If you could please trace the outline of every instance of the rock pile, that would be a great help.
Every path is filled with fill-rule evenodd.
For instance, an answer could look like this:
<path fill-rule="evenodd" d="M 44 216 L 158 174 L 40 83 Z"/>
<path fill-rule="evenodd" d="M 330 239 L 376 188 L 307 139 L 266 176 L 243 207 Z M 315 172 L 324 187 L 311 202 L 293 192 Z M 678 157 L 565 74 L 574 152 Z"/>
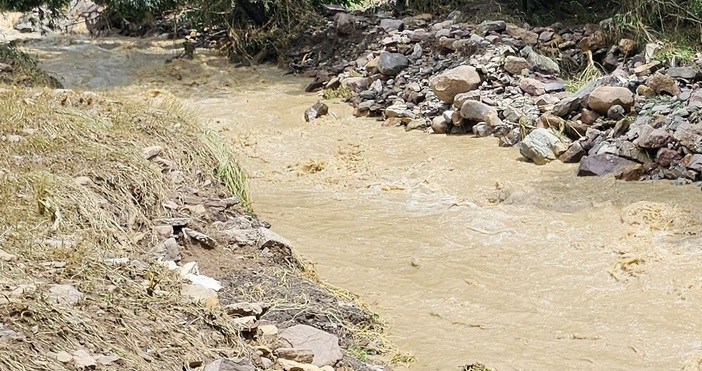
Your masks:
<path fill-rule="evenodd" d="M 345 87 L 353 93 L 347 101 L 354 106 L 356 115 L 383 118 L 385 125 L 403 126 L 408 130 L 419 129 L 438 134 L 468 134 L 499 137 L 502 146 L 519 145 L 522 155 L 540 164 L 557 159 L 567 162 L 582 162 L 578 174 L 583 176 L 611 174 L 626 179 L 673 179 L 700 180 L 702 148 L 702 130 L 697 111 L 702 106 L 701 71 L 697 66 L 664 67 L 656 58 L 657 44 L 639 45 L 631 39 L 621 39 L 614 46 L 599 26 L 568 27 L 558 24 L 547 27 L 522 27 L 501 21 L 485 21 L 479 24 L 463 23 L 461 12 L 452 12 L 445 21 L 425 14 L 399 19 L 380 13 L 337 13 L 326 28 L 315 30 L 309 37 L 315 44 L 294 52 L 291 67 L 315 79 L 306 91 Z M 609 71 L 609 75 L 592 81 L 575 93 L 566 92 L 566 81 L 560 77 L 587 66 L 589 53 Z M 330 45 L 337 45 L 333 55 L 326 49 Z"/>

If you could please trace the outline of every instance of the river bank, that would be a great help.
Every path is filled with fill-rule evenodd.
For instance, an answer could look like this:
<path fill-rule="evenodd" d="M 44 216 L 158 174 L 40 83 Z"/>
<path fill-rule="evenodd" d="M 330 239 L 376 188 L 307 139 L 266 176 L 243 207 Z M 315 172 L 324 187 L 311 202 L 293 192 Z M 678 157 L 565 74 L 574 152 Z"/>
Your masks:
<path fill-rule="evenodd" d="M 696 331 L 702 288 L 698 285 L 700 199 L 691 196 L 695 186 L 674 187 L 661 183 L 626 183 L 607 178 L 576 178 L 577 165 L 552 162 L 540 167 L 521 160 L 517 149 L 496 146 L 494 140 L 455 136 L 446 137 L 382 127 L 372 119 L 355 117 L 349 106 L 328 102 L 332 114 L 306 124 L 301 113 L 319 98 L 302 92 L 308 82 L 265 66 L 232 70 L 226 61 L 204 54 L 165 65 L 155 56 L 174 53 L 155 40 L 104 39 L 27 45 L 40 57 L 46 69 L 64 77 L 65 86 L 113 89 L 119 94 L 135 94 L 153 89 L 169 92 L 197 110 L 201 119 L 210 119 L 210 125 L 242 149 L 244 166 L 251 170 L 252 195 L 255 210 L 314 263 L 323 279 L 357 293 L 390 321 L 390 339 L 417 357 L 416 369 L 443 370 L 478 361 L 502 369 L 631 369 L 696 367 L 700 356 Z M 91 67 L 81 69 L 78 60 Z M 105 64 L 112 68 L 92 68 Z"/>

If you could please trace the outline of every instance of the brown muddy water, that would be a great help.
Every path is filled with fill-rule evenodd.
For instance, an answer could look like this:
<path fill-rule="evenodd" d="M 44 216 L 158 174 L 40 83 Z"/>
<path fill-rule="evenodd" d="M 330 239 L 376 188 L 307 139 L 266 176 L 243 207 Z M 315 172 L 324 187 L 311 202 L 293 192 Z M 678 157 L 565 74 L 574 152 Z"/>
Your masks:
<path fill-rule="evenodd" d="M 194 62 L 178 61 L 164 66 L 163 60 L 173 53 L 170 41 L 108 39 L 90 40 L 76 36 L 33 42 L 26 47 L 40 57 L 46 70 L 64 78 L 65 87 L 114 91 L 133 96 L 154 88 L 177 96 L 240 148 L 243 162 L 249 170 L 255 210 L 312 262 L 324 280 L 357 293 L 389 322 L 391 339 L 402 349 L 417 356 L 412 370 L 455 370 L 467 363 L 480 362 L 502 370 L 702 370 L 702 194 L 698 186 L 673 186 L 667 183 L 626 183 L 607 178 L 576 178 L 574 166 L 559 163 L 537 166 L 521 161 L 518 149 L 497 147 L 497 140 L 427 134 L 382 126 L 375 120 L 354 118 L 346 104 L 330 103 L 333 115 L 307 124 L 302 112 L 319 98 L 302 92 L 308 80 L 289 76 L 272 67 L 232 69 L 220 59 L 199 55 Z"/>

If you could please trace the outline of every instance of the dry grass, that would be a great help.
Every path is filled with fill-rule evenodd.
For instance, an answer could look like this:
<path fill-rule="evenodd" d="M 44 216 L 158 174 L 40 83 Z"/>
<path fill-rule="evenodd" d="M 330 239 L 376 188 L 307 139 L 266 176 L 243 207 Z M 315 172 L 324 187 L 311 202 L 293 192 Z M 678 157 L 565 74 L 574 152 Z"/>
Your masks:
<path fill-rule="evenodd" d="M 152 370 L 176 370 L 191 361 L 205 361 L 221 356 L 238 356 L 246 349 L 221 309 L 209 309 L 182 301 L 179 278 L 148 260 L 145 253 L 159 241 L 153 230 L 153 219 L 172 215 L 163 203 L 174 199 L 180 186 L 210 188 L 213 192 L 226 193 L 225 185 L 249 204 L 245 179 L 232 154 L 226 151 L 211 133 L 206 133 L 182 111 L 166 103 L 151 106 L 135 101 L 118 101 L 88 93 L 8 88 L 1 93 L 0 120 L 0 203 L 0 249 L 17 257 L 12 261 L 0 261 L 0 319 L 6 328 L 23 334 L 23 339 L 0 341 L 0 370 L 54 370 L 75 369 L 49 356 L 50 352 L 83 350 L 121 357 L 111 369 Z M 85 295 L 74 307 L 49 300 L 49 288 L 54 284 L 73 285 Z M 143 156 L 143 147 L 163 146 L 159 157 L 150 161 Z M 129 257 L 131 264 L 111 264 L 107 258 Z M 218 175 L 224 185 L 212 180 Z M 180 185 L 179 175 L 188 180 Z"/>

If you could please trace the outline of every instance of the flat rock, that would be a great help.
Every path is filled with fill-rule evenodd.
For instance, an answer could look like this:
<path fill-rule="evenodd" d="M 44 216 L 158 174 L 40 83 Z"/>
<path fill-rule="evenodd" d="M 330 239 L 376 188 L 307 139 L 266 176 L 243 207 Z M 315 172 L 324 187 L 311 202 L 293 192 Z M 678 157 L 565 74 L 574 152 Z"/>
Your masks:
<path fill-rule="evenodd" d="M 314 354 L 314 359 L 312 363 L 316 366 L 321 367 L 327 365 L 334 366 L 343 356 L 339 343 L 338 337 L 334 335 L 307 325 L 296 325 L 282 331 L 279 336 L 286 340 L 296 349 L 302 349 L 311 350 Z"/>
<path fill-rule="evenodd" d="M 702 75 L 702 71 L 696 67 L 687 66 L 685 67 L 671 67 L 667 69 L 666 74 L 674 78 L 681 78 L 689 80 L 699 80 Z"/>
<path fill-rule="evenodd" d="M 624 158 L 609 154 L 597 154 L 584 157 L 581 161 L 577 174 L 579 176 L 602 176 L 612 174 L 618 179 L 631 180 L 637 180 L 643 173 L 643 166 L 636 162 Z"/>
<path fill-rule="evenodd" d="M 308 364 L 280 358 L 282 359 L 278 359 L 278 362 L 282 368 L 286 371 L 322 371 L 322 368 L 316 366 L 312 364 Z"/>

